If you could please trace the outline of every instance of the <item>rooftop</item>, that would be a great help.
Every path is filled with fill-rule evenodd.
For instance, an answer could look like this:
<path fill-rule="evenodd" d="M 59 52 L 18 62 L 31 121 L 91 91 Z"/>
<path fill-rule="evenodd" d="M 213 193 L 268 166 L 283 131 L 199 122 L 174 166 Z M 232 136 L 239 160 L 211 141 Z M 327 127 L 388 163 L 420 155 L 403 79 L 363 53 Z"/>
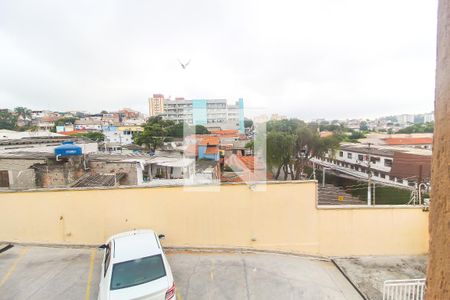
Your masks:
<path fill-rule="evenodd" d="M 433 140 L 432 138 L 425 137 L 423 138 L 385 138 L 384 141 L 386 145 L 417 145 L 432 144 Z"/>

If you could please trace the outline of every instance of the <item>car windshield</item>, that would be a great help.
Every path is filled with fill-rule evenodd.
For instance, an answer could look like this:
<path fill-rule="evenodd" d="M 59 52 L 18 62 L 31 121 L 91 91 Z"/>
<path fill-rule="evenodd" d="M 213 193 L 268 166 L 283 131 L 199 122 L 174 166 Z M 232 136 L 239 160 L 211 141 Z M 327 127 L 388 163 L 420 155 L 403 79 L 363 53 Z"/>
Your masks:
<path fill-rule="evenodd" d="M 115 290 L 143 284 L 160 278 L 166 276 L 166 273 L 161 254 L 133 260 L 114 264 L 113 266 L 111 284 L 111 290 Z"/>

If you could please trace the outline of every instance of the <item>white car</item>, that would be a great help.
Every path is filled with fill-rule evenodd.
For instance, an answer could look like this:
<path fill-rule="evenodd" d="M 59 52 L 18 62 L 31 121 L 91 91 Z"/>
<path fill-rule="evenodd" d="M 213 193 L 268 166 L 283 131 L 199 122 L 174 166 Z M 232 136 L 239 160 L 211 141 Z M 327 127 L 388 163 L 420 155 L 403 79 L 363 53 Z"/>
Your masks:
<path fill-rule="evenodd" d="M 159 236 L 151 230 L 136 230 L 118 234 L 111 237 L 106 244 L 100 246 L 104 251 L 98 297 L 99 300 L 135 299 L 144 300 L 176 300 L 174 279 L 170 267 L 162 249 L 159 239 L 165 237 L 162 235 Z"/>

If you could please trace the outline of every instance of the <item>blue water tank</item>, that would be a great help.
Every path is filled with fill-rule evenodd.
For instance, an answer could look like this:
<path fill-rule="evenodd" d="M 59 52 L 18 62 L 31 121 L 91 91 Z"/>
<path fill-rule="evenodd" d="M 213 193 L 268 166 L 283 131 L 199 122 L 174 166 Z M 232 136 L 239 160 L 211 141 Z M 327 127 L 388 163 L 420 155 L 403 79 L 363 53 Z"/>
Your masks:
<path fill-rule="evenodd" d="M 75 145 L 73 141 L 64 141 L 61 146 L 56 147 L 54 151 L 55 155 L 60 157 L 75 156 L 82 155 L 82 148 L 79 146 Z"/>

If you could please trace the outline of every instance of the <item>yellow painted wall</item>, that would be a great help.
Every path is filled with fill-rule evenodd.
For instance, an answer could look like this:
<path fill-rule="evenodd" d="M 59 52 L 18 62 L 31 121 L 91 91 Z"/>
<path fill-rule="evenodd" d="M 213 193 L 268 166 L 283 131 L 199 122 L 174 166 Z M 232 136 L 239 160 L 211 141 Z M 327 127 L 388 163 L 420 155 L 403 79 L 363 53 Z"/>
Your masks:
<path fill-rule="evenodd" d="M 112 234 L 136 228 L 150 228 L 166 235 L 164 246 L 219 247 L 233 247 L 285 251 L 316 255 L 399 255 L 427 253 L 428 244 L 428 214 L 419 208 L 356 208 L 316 209 L 316 186 L 314 182 L 298 182 L 296 183 L 268 184 L 265 192 L 254 191 L 246 185 L 223 185 L 218 192 L 217 187 L 200 191 L 186 190 L 182 187 L 140 188 L 129 188 L 94 190 L 74 190 L 0 193 L 0 241 L 60 244 L 101 244 Z"/>

